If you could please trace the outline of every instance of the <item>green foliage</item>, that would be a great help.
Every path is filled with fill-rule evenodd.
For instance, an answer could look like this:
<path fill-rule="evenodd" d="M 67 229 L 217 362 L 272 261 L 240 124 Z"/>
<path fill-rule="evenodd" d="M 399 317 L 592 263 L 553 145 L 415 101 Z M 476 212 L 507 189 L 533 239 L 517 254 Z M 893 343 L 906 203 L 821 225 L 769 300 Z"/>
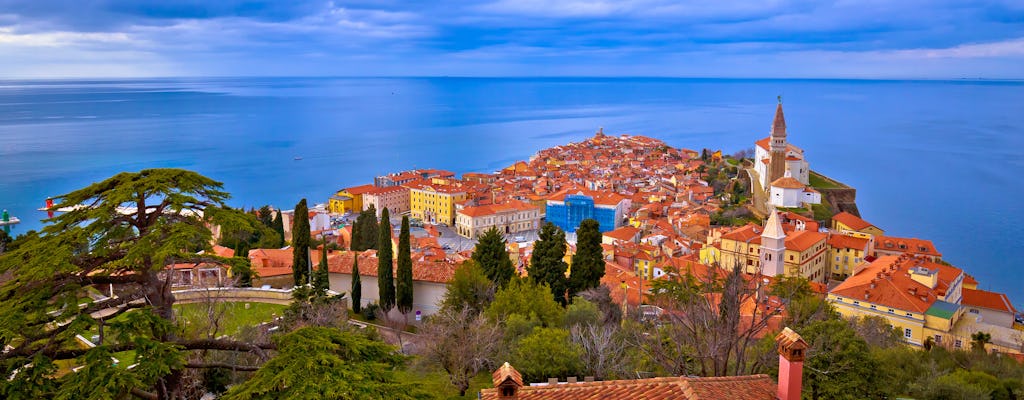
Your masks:
<path fill-rule="evenodd" d="M 309 271 L 310 267 L 309 249 L 311 245 L 310 229 L 306 199 L 302 198 L 295 207 L 292 224 L 293 271 L 294 285 L 298 286 L 307 285 L 310 281 Z"/>
<path fill-rule="evenodd" d="M 547 285 L 537 283 L 528 279 L 512 279 L 506 287 L 499 290 L 495 295 L 494 301 L 485 309 L 485 315 L 493 321 L 498 322 L 506 321 L 512 315 L 518 314 L 526 319 L 538 322 L 545 327 L 551 327 L 558 326 L 562 321 L 563 309 L 554 300 Z"/>
<path fill-rule="evenodd" d="M 356 219 L 352 227 L 352 236 L 350 248 L 356 251 L 364 251 L 370 249 L 378 249 L 378 245 L 379 227 L 377 219 L 375 206 L 371 204 L 368 209 L 361 211 Z"/>
<path fill-rule="evenodd" d="M 256 248 L 273 248 L 281 241 L 277 233 L 271 228 L 266 226 L 253 214 L 241 212 L 219 212 L 222 210 L 210 210 L 211 220 L 220 227 L 221 236 L 218 244 L 235 250 L 235 255 L 239 257 L 247 257 L 249 249 Z"/>
<path fill-rule="evenodd" d="M 522 375 L 524 382 L 542 382 L 551 377 L 561 378 L 578 375 L 583 368 L 581 364 L 582 350 L 579 345 L 569 341 L 569 333 L 566 329 L 554 328 L 536 328 L 527 336 L 519 340 L 513 354 L 513 363 Z"/>
<path fill-rule="evenodd" d="M 4 253 L 9 245 L 13 242 L 13 238 L 4 230 L 0 230 L 0 254 Z"/>
<path fill-rule="evenodd" d="M 801 334 L 810 346 L 804 368 L 806 379 L 803 392 L 812 399 L 853 399 L 882 398 L 889 388 L 883 388 L 874 383 L 881 379 L 877 362 L 869 356 L 867 345 L 845 321 L 833 319 L 814 323 L 802 330 Z"/>
<path fill-rule="evenodd" d="M 481 235 L 472 255 L 473 261 L 482 268 L 487 278 L 497 286 L 504 286 L 515 274 L 515 270 L 506 248 L 506 242 L 496 227 L 493 226 Z"/>
<path fill-rule="evenodd" d="M 603 316 L 597 305 L 581 297 L 575 297 L 572 303 L 567 307 L 563 321 L 563 326 L 567 327 L 571 327 L 575 325 L 597 325 L 602 323 Z"/>
<path fill-rule="evenodd" d="M 396 304 L 396 297 L 394 281 L 393 260 L 391 229 L 389 212 L 387 208 L 382 209 L 382 225 L 379 231 L 378 246 L 377 254 L 378 258 L 378 291 L 380 298 L 380 307 L 387 314 Z"/>
<path fill-rule="evenodd" d="M 323 245 L 321 248 L 321 253 L 320 260 L 313 279 L 313 288 L 318 294 L 323 295 L 330 289 L 329 275 L 327 246 Z"/>
<path fill-rule="evenodd" d="M 228 265 L 229 265 L 232 276 L 236 278 L 235 285 L 237 287 L 251 287 L 253 278 L 257 278 L 257 273 L 252 269 L 250 259 L 243 257 L 237 256 L 223 260 Z"/>
<path fill-rule="evenodd" d="M 283 217 L 279 209 L 275 214 L 273 221 L 273 230 L 277 232 L 280 238 L 278 243 L 277 248 L 281 248 L 285 246 L 284 231 Z"/>
<path fill-rule="evenodd" d="M 605 272 L 605 262 L 603 258 L 603 250 L 601 246 L 602 235 L 599 229 L 599 223 L 593 219 L 584 219 L 577 230 L 577 251 L 572 257 L 572 265 L 568 282 L 570 296 L 575 296 L 575 294 L 584 290 L 600 286 L 600 281 Z"/>
<path fill-rule="evenodd" d="M 413 279 L 412 264 L 410 244 L 410 229 L 408 216 L 403 216 L 400 231 L 398 249 L 396 292 L 396 301 L 398 309 L 401 313 L 406 314 L 412 310 L 414 297 L 413 290 Z"/>
<path fill-rule="evenodd" d="M 455 310 L 466 308 L 470 309 L 473 315 L 481 313 L 491 302 L 494 298 L 495 292 L 495 284 L 486 276 L 484 270 L 472 259 L 463 262 L 455 271 L 452 278 L 447 285 L 447 289 L 441 304 L 442 309 Z"/>
<path fill-rule="evenodd" d="M 305 327 L 277 338 L 279 354 L 261 367 L 250 380 L 232 388 L 222 399 L 227 400 L 260 399 L 429 399 L 430 395 L 422 392 L 414 384 L 402 382 L 396 370 L 404 366 L 405 358 L 395 353 L 393 348 L 381 342 L 372 341 L 359 334 L 323 327 Z"/>
<path fill-rule="evenodd" d="M 353 266 L 352 273 L 351 292 L 352 310 L 356 313 L 360 313 L 361 307 L 361 278 L 359 270 L 358 261 L 359 256 L 358 253 L 353 253 Z"/>
<path fill-rule="evenodd" d="M 554 299 L 564 306 L 567 302 L 566 295 L 568 284 L 566 273 L 568 266 L 564 260 L 566 249 L 565 233 L 552 223 L 548 222 L 540 230 L 538 240 L 534 242 L 534 247 L 529 266 L 527 271 L 529 278 L 536 282 L 546 284 L 552 292 Z"/>
<path fill-rule="evenodd" d="M 274 219 L 275 213 L 271 209 L 269 205 L 264 205 L 259 208 L 256 216 L 260 223 L 266 227 L 272 230 L 274 229 Z"/>
<path fill-rule="evenodd" d="M 220 183 L 193 172 L 177 169 L 150 169 L 137 172 L 125 172 L 56 198 L 59 205 L 80 207 L 49 220 L 47 226 L 18 240 L 18 246 L 0 256 L 0 272 L 11 278 L 0 284 L 0 342 L 14 348 L 0 355 L 0 375 L 7 376 L 21 368 L 32 382 L 9 382 L 1 385 L 4 391 L 17 386 L 19 394 L 6 393 L 8 398 L 24 397 L 35 391 L 49 391 L 47 398 L 109 398 L 121 396 L 132 390 L 156 390 L 160 396 L 177 396 L 183 351 L 177 345 L 172 309 L 174 298 L 160 273 L 169 263 L 209 261 L 211 256 L 197 252 L 209 249 L 212 237 L 207 224 L 248 219 L 240 211 L 223 208 L 228 194 L 222 191 Z M 92 313 L 107 307 L 118 316 L 105 322 L 104 345 L 93 349 L 81 349 L 75 335 L 91 336 L 100 324 Z M 114 283 L 121 287 L 118 299 L 79 307 L 79 301 L 93 285 L 105 288 Z M 111 355 L 130 350 L 148 362 L 131 370 L 111 366 Z M 60 378 L 38 373 L 52 364 L 84 367 L 77 372 Z M 141 303 L 128 306 L 126 300 L 140 299 Z M 39 363 L 39 367 L 23 368 L 29 363 Z"/>
<path fill-rule="evenodd" d="M 382 309 L 377 302 L 369 302 L 364 308 L 363 306 L 360 313 L 363 318 L 368 321 L 371 321 L 377 318 L 377 313 Z"/>
<path fill-rule="evenodd" d="M 991 334 L 984 332 L 979 331 L 971 334 L 972 344 L 971 342 L 972 350 L 977 351 L 985 351 L 985 344 L 990 343 L 991 341 Z"/>

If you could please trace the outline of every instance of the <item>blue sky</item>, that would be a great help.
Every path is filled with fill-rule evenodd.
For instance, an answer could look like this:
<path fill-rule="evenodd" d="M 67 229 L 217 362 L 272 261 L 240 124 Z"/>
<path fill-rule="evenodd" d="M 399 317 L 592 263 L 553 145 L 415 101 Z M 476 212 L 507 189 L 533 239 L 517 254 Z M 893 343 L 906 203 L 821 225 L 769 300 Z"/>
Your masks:
<path fill-rule="evenodd" d="M 1024 0 L 991 1 L 849 0 L 836 1 L 764 0 L 732 1 L 590 0 L 390 1 L 135 0 L 0 0 L 0 77 L 297 76 L 619 76 L 873 78 L 1024 78 Z"/>

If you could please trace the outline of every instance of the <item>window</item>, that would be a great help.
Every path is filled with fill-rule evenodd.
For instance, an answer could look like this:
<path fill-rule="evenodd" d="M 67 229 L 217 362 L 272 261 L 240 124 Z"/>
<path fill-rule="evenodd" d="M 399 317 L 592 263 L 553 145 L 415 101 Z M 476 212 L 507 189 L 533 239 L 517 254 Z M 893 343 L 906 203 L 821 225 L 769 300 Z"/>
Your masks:
<path fill-rule="evenodd" d="M 954 347 L 960 349 L 958 348 L 962 348 L 962 340 L 958 339 L 956 339 L 954 343 Z"/>
<path fill-rule="evenodd" d="M 904 331 L 904 337 L 907 338 L 911 338 L 912 336 L 912 330 L 909 328 L 905 328 Z"/>
<path fill-rule="evenodd" d="M 873 309 L 877 309 L 877 306 L 875 305 L 871 305 L 870 308 Z"/>
<path fill-rule="evenodd" d="M 969 312 L 973 314 L 978 314 L 981 312 L 977 309 L 970 309 Z"/>
<path fill-rule="evenodd" d="M 913 317 L 913 314 L 911 313 L 906 313 L 906 316 L 909 317 Z"/>
<path fill-rule="evenodd" d="M 853 303 L 856 305 L 860 305 L 859 301 L 854 301 Z"/>
<path fill-rule="evenodd" d="M 935 335 L 934 338 L 935 343 L 938 344 L 942 344 L 942 335 Z"/>

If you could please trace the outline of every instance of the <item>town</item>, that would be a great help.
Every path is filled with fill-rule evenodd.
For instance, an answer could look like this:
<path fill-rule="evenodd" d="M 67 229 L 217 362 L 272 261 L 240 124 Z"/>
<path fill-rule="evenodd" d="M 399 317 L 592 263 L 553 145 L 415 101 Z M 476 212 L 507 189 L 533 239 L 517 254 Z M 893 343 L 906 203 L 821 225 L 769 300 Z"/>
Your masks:
<path fill-rule="evenodd" d="M 10 315 L 26 315 L 6 322 L 10 332 L 1 360 L 10 363 L 8 385 L 23 382 L 31 373 L 66 383 L 107 373 L 150 374 L 153 368 L 166 368 L 155 375 L 138 375 L 139 382 L 160 382 L 155 394 L 138 388 L 134 380 L 103 392 L 141 398 L 184 398 L 191 384 L 202 395 L 223 394 L 223 399 L 263 398 L 262 395 L 285 393 L 296 398 L 332 393 L 340 388 L 383 398 L 434 398 L 447 391 L 466 399 L 636 398 L 694 399 L 882 398 L 907 393 L 923 398 L 1019 398 L 1021 387 L 1014 378 L 1024 368 L 1024 321 L 1006 294 L 979 289 L 979 281 L 942 258 L 942 254 L 927 238 L 897 237 L 859 215 L 855 189 L 810 168 L 810 156 L 791 142 L 780 97 L 767 137 L 751 137 L 754 148 L 725 155 L 721 150 L 671 148 L 664 141 L 637 135 L 607 135 L 601 128 L 589 139 L 544 150 L 493 173 L 414 169 L 375 176 L 372 183 L 341 189 L 311 207 L 305 198 L 293 210 L 268 206 L 242 211 L 225 206 L 219 183 L 190 171 L 166 168 L 123 174 L 46 202 L 53 223 L 43 230 L 0 242 L 1 301 Z M 433 390 L 409 384 L 397 372 L 412 358 Z M 0 385 L 0 389 L 46 396 L 48 387 Z M 308 367 L 312 356 L 334 367 Z M 374 380 L 349 378 L 352 367 Z M 166 323 L 183 325 L 169 335 Z M 80 357 L 99 354 L 99 363 Z"/>
<path fill-rule="evenodd" d="M 525 276 L 540 226 L 549 221 L 567 234 L 566 262 L 576 251 L 574 233 L 584 218 L 598 220 L 605 268 L 603 283 L 608 286 L 616 303 L 639 308 L 657 280 L 691 267 L 728 269 L 738 264 L 748 276 L 805 278 L 846 317 L 873 315 L 883 318 L 900 331 L 906 344 L 922 348 L 927 343 L 961 349 L 977 331 L 991 334 L 986 350 L 1021 354 L 1022 320 L 1006 295 L 978 289 L 978 282 L 968 273 L 941 260 L 942 255 L 928 239 L 887 236 L 882 228 L 859 217 L 846 185 L 812 171 L 802 149 L 789 142 L 781 99 L 774 114 L 769 137 L 756 139 L 754 151 L 727 156 L 720 151 L 675 149 L 656 139 L 632 135 L 610 136 L 600 130 L 589 140 L 542 150 L 526 161 L 520 161 L 493 173 L 465 172 L 459 180 L 454 172 L 428 169 L 397 172 L 375 177 L 372 184 L 340 189 L 321 207 L 309 212 L 311 230 L 345 249 L 351 249 L 354 215 L 372 209 L 378 219 L 383 209 L 390 210 L 393 246 L 398 243 L 398 216 L 408 215 L 412 221 L 414 276 L 424 290 L 416 291 L 415 308 L 426 316 L 437 311 L 447 282 L 459 264 L 471 258 L 476 239 L 493 227 L 502 234 L 517 273 Z M 248 255 L 261 280 L 274 283 L 274 276 L 288 276 L 272 286 L 285 288 L 290 284 L 291 249 L 258 249 Z M 333 287 L 346 291 L 355 251 L 336 250 L 329 255 Z M 376 265 L 374 249 L 357 253 L 363 265 Z M 363 292 L 363 303 L 379 300 L 372 290 Z M 285 227 L 290 226 L 293 213 L 284 211 Z"/>

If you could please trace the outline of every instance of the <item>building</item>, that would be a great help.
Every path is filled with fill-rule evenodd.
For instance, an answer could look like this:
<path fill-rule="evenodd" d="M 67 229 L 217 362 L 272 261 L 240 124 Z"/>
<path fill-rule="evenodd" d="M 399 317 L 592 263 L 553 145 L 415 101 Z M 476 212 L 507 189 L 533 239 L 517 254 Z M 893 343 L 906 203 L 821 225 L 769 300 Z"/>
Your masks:
<path fill-rule="evenodd" d="M 631 225 L 626 225 L 619 228 L 603 233 L 602 238 L 602 244 L 613 244 L 617 241 L 636 243 L 639 243 L 639 241 L 641 230 Z"/>
<path fill-rule="evenodd" d="M 410 207 L 410 190 L 402 186 L 392 186 L 388 187 L 378 187 L 363 194 L 363 208 L 368 210 L 371 205 L 376 209 L 376 215 L 379 219 L 384 208 L 388 209 L 390 215 L 395 216 L 409 211 Z"/>
<path fill-rule="evenodd" d="M 787 134 L 781 99 L 780 100 L 773 121 L 769 137 L 760 140 L 755 143 L 754 167 L 758 175 L 760 186 L 764 190 L 768 192 L 770 184 L 783 177 L 787 169 L 791 171 L 792 177 L 804 185 L 808 185 L 810 170 L 809 165 L 805 158 L 803 150 L 787 142 Z"/>
<path fill-rule="evenodd" d="M 540 223 L 540 209 L 531 204 L 515 200 L 511 200 L 503 204 L 464 207 L 456 212 L 456 230 L 458 234 L 466 238 L 475 239 L 484 232 L 494 227 L 504 235 L 539 229 Z"/>
<path fill-rule="evenodd" d="M 829 277 L 827 269 L 827 234 L 811 231 L 784 231 L 778 213 L 772 211 L 764 228 L 751 224 L 722 235 L 717 245 L 718 251 L 702 252 L 702 262 L 718 262 L 722 268 L 729 269 L 736 265 L 742 266 L 745 272 L 751 274 L 798 276 L 802 276 L 814 282 L 825 282 Z"/>
<path fill-rule="evenodd" d="M 858 265 L 865 261 L 865 257 L 871 254 L 872 241 L 870 239 L 849 235 L 837 233 L 830 233 L 828 236 L 828 270 L 831 274 L 833 280 L 841 281 L 852 275 Z"/>
<path fill-rule="evenodd" d="M 468 190 L 462 185 L 447 179 L 435 178 L 431 180 L 421 180 L 404 184 L 410 191 L 410 213 L 411 217 L 427 222 L 448 225 L 454 225 L 456 216 L 455 204 L 466 200 L 468 196 Z"/>
<path fill-rule="evenodd" d="M 535 383 L 524 382 L 522 375 L 516 369 L 506 362 L 492 374 L 493 389 L 482 389 L 477 398 L 484 400 L 551 400 L 574 399 L 624 399 L 733 400 L 797 400 L 801 399 L 803 362 L 808 345 L 802 338 L 787 327 L 776 338 L 779 350 L 779 376 L 777 384 L 767 375 L 712 377 L 665 377 L 603 381 L 594 381 L 592 377 L 585 377 L 582 382 L 575 377 L 569 377 L 566 382 L 559 382 L 557 378 L 551 378 L 547 382 Z"/>
<path fill-rule="evenodd" d="M 340 190 L 333 196 L 329 197 L 328 209 L 331 213 L 342 214 L 349 212 L 358 213 L 364 209 L 363 202 L 363 195 L 376 188 L 372 185 L 367 184 L 348 188 Z"/>
<path fill-rule="evenodd" d="M 599 223 L 599 230 L 604 233 L 621 227 L 629 209 L 631 202 L 628 198 L 614 193 L 596 192 L 580 189 L 561 191 L 549 197 L 546 203 L 546 219 L 566 232 L 575 232 L 581 222 L 585 219 L 596 219 Z"/>
<path fill-rule="evenodd" d="M 1003 352 L 1020 353 L 1019 339 L 1024 337 L 1020 331 L 1015 330 L 1009 316 L 1016 312 L 1004 294 L 976 290 L 976 282 L 959 268 L 934 262 L 928 256 L 903 254 L 882 256 L 863 266 L 855 274 L 828 292 L 828 299 L 839 313 L 846 317 L 878 316 L 885 319 L 902 333 L 904 342 L 913 346 L 922 346 L 930 338 L 934 344 L 954 348 L 965 348 L 971 341 L 971 334 L 981 331 L 992 334 L 992 343 L 986 347 Z"/>
<path fill-rule="evenodd" d="M 773 181 L 769 188 L 769 196 L 768 203 L 773 206 L 777 207 L 792 208 L 801 208 L 809 205 L 821 203 L 821 194 L 813 189 L 793 178 L 789 170 L 787 170 L 784 176 Z"/>
<path fill-rule="evenodd" d="M 878 236 L 874 238 L 874 246 L 872 250 L 872 256 L 879 257 L 889 255 L 897 255 L 906 254 L 926 256 L 933 261 L 940 261 L 942 254 L 938 252 L 931 240 L 912 238 L 902 238 L 887 236 Z"/>
<path fill-rule="evenodd" d="M 831 228 L 836 231 L 847 234 L 864 237 L 869 236 L 882 236 L 885 234 L 883 230 L 853 214 L 844 211 L 837 214 L 833 215 L 831 222 Z"/>
<path fill-rule="evenodd" d="M 421 170 L 409 170 L 375 177 L 374 182 L 374 186 L 379 187 L 385 187 L 400 186 L 414 181 L 428 179 L 436 177 L 447 179 L 454 178 L 454 173 L 450 171 L 431 169 L 425 169 Z"/>

